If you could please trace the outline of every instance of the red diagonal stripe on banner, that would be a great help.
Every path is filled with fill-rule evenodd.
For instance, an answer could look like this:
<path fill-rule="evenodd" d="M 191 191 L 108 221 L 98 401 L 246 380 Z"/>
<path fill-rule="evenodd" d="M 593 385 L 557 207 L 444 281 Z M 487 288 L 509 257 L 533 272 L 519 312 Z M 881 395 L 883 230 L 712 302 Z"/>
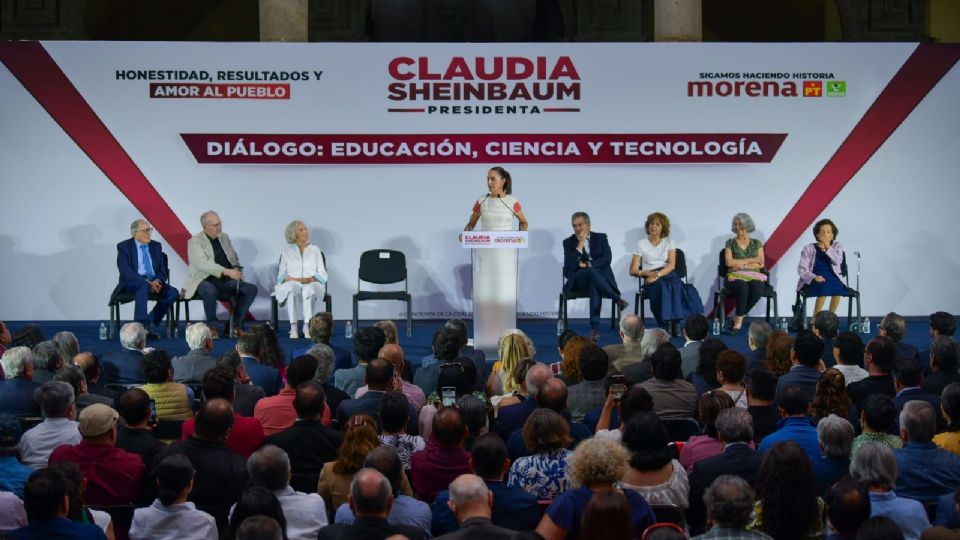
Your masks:
<path fill-rule="evenodd" d="M 834 154 L 811 183 L 765 244 L 764 251 L 768 266 L 772 267 L 799 238 L 840 191 L 871 157 L 939 81 L 960 59 L 960 44 L 920 44 L 895 75 Z"/>
<path fill-rule="evenodd" d="M 187 243 L 190 233 L 62 71 L 39 42 L 0 42 L 0 60 L 66 133 L 108 178 L 131 202 L 170 244 L 172 249 L 186 262 L 187 258 Z"/>

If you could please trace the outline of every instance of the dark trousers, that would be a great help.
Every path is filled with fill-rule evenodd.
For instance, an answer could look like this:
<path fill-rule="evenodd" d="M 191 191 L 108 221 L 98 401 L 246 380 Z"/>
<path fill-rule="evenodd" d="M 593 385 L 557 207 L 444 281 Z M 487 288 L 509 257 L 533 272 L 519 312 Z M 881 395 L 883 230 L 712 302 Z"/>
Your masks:
<path fill-rule="evenodd" d="M 216 322 L 216 307 L 218 296 L 229 297 L 232 304 L 231 322 L 232 328 L 242 329 L 242 324 L 256 296 L 257 290 L 256 286 L 250 283 L 237 281 L 232 279 L 219 279 L 211 276 L 199 284 L 197 288 L 197 294 L 202 300 L 208 326 Z"/>
<path fill-rule="evenodd" d="M 147 313 L 148 302 L 151 291 L 150 284 L 145 277 L 143 281 L 137 281 L 125 282 L 122 287 L 122 292 L 133 294 L 135 303 L 134 320 L 142 324 L 146 327 L 150 324 L 159 325 L 171 306 L 179 297 L 179 292 L 164 282 L 157 296 L 156 304 L 151 313 Z"/>
<path fill-rule="evenodd" d="M 732 280 L 727 283 L 726 287 L 729 295 L 734 297 L 736 301 L 736 316 L 745 316 L 750 310 L 759 300 L 766 286 L 766 282 L 756 280 L 754 281 Z"/>
<path fill-rule="evenodd" d="M 590 328 L 595 329 L 599 328 L 602 297 L 618 300 L 619 294 L 603 276 L 594 267 L 579 269 L 569 277 L 564 287 L 565 291 L 587 291 L 589 295 L 590 309 Z"/>

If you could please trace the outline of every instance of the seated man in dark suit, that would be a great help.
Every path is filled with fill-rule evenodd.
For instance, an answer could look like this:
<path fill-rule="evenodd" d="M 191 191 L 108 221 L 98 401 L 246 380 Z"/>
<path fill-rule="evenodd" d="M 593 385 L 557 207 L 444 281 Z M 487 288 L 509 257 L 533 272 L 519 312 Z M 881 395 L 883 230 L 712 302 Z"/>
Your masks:
<path fill-rule="evenodd" d="M 921 387 L 923 381 L 921 364 L 918 359 L 911 358 L 899 359 L 895 364 L 893 372 L 896 393 L 894 400 L 898 414 L 902 411 L 905 404 L 910 401 L 917 400 L 929 403 L 935 412 L 937 431 L 943 431 L 946 427 L 946 423 L 943 417 L 940 404 L 940 395 L 926 393 Z"/>
<path fill-rule="evenodd" d="M 142 359 L 144 355 L 143 350 L 146 346 L 147 333 L 145 328 L 139 322 L 126 323 L 121 327 L 119 336 L 122 349 L 105 355 L 102 368 L 105 384 L 115 383 L 129 385 L 142 384 L 146 382 L 141 366 Z"/>
<path fill-rule="evenodd" d="M 747 410 L 753 419 L 754 433 L 754 441 L 759 444 L 765 436 L 776 430 L 780 417 L 779 406 L 775 403 L 777 378 L 776 374 L 767 369 L 760 368 L 752 370 L 747 374 L 746 389 L 748 405 Z"/>
<path fill-rule="evenodd" d="M 535 496 L 518 487 L 507 486 L 503 479 L 511 464 L 503 440 L 495 434 L 487 433 L 477 438 L 472 447 L 470 463 L 476 475 L 483 479 L 487 489 L 493 494 L 493 504 L 490 518 L 494 525 L 517 531 L 535 529 L 540 519 L 537 500 Z M 433 535 L 441 535 L 455 531 L 460 527 L 448 503 L 451 497 L 448 489 L 438 493 L 433 505 Z"/>
<path fill-rule="evenodd" d="M 494 496 L 480 477 L 472 474 L 464 474 L 455 479 L 450 485 L 450 499 L 447 504 L 460 524 L 460 529 L 438 537 L 447 540 L 508 540 L 528 538 L 523 534 L 494 524 L 491 519 Z"/>
<path fill-rule="evenodd" d="M 225 352 L 216 365 L 227 367 L 234 374 L 235 388 L 235 398 L 233 402 L 234 412 L 245 417 L 253 417 L 256 403 L 265 396 L 264 389 L 252 383 L 242 360 L 234 348 Z"/>
<path fill-rule="evenodd" d="M 185 355 L 173 358 L 171 362 L 173 370 L 173 381 L 181 383 L 198 383 L 202 380 L 205 373 L 216 366 L 217 359 L 211 355 L 213 348 L 212 332 L 203 321 L 188 326 L 185 332 L 187 342 L 191 350 Z"/>
<path fill-rule="evenodd" d="M 178 291 L 167 283 L 169 271 L 165 264 L 160 243 L 150 239 L 153 229 L 147 221 L 138 218 L 130 226 L 131 238 L 117 244 L 117 265 L 119 273 L 119 283 L 111 295 L 110 304 L 114 302 L 117 296 L 122 293 L 134 294 L 135 300 L 134 320 L 143 325 L 148 331 L 148 337 L 157 338 L 156 334 L 150 333 L 151 324 L 158 326 L 172 305 L 179 297 Z M 152 311 L 148 315 L 147 302 L 151 293 L 156 294 L 158 299 Z"/>
<path fill-rule="evenodd" d="M 768 340 L 773 333 L 771 326 L 765 321 L 760 320 L 751 322 L 748 328 L 748 346 L 750 350 L 745 356 L 747 360 L 747 371 L 760 368 L 766 367 L 766 349 Z"/>
<path fill-rule="evenodd" d="M 100 362 L 96 355 L 90 352 L 81 352 L 73 358 L 73 364 L 82 370 L 87 384 L 88 392 L 91 394 L 107 397 L 113 401 L 115 407 L 119 406 L 121 391 L 112 388 L 108 388 L 101 383 L 102 374 Z"/>
<path fill-rule="evenodd" d="M 425 537 L 419 528 L 408 525 L 392 525 L 387 521 L 393 502 L 392 489 L 389 480 L 377 470 L 365 467 L 356 473 L 350 487 L 349 504 L 356 518 L 352 524 L 332 524 L 320 530 L 318 540 L 385 539 L 395 535 L 401 535 L 411 540 L 419 540 Z"/>
<path fill-rule="evenodd" d="M 738 475 L 751 484 L 755 483 L 761 460 L 760 454 L 749 446 L 753 438 L 752 418 L 748 412 L 741 408 L 733 407 L 720 412 L 715 423 L 719 441 L 723 449 L 720 455 L 697 461 L 694 465 L 689 476 L 690 490 L 690 506 L 686 516 L 691 535 L 703 533 L 706 522 L 706 511 L 703 498 L 704 493 L 714 480 L 723 475 Z"/>
<path fill-rule="evenodd" d="M 863 403 L 867 396 L 874 393 L 880 393 L 893 397 L 896 393 L 892 374 L 891 374 L 897 354 L 897 346 L 890 338 L 879 336 L 867 343 L 864 352 L 864 365 L 870 375 L 858 382 L 847 384 L 847 391 L 858 410 L 863 410 Z"/>
<path fill-rule="evenodd" d="M 535 398 L 539 408 L 548 408 L 562 415 L 568 423 L 570 431 L 571 443 L 568 448 L 573 449 L 583 440 L 590 438 L 592 434 L 584 424 L 571 421 L 567 407 L 568 390 L 564 382 L 558 378 L 551 378 L 546 381 Z M 508 455 L 513 459 L 530 455 L 534 453 L 524 444 L 522 427 L 512 433 L 507 442 Z"/>
<path fill-rule="evenodd" d="M 508 439 L 513 432 L 522 428 L 526 420 L 537 407 L 536 397 L 545 382 L 552 377 L 551 369 L 544 364 L 539 362 L 529 368 L 526 374 L 525 381 L 526 396 L 524 400 L 516 404 L 500 408 L 496 423 L 496 431 L 504 440 Z"/>
<path fill-rule="evenodd" d="M 293 403 L 298 418 L 291 427 L 266 438 L 265 443 L 275 445 L 285 450 L 289 455 L 294 478 L 290 483 L 298 490 L 305 486 L 300 484 L 301 480 L 312 479 L 312 486 L 309 492 L 315 492 L 319 476 L 324 464 L 335 460 L 343 439 L 343 434 L 323 426 L 320 420 L 324 409 L 325 394 L 322 386 L 315 381 L 309 381 L 298 385 Z"/>
<path fill-rule="evenodd" d="M 839 332 L 839 319 L 835 313 L 827 310 L 823 310 L 814 315 L 813 322 L 811 329 L 815 335 L 823 341 L 823 349 L 822 358 L 826 367 L 829 368 L 834 366 L 836 362 L 832 354 L 835 340 Z"/>
<path fill-rule="evenodd" d="M 929 332 L 931 340 L 937 336 L 943 336 L 953 339 L 956 331 L 957 323 L 957 318 L 952 314 L 942 311 L 932 313 L 929 317 Z M 931 366 L 930 357 L 931 350 L 919 350 L 919 358 L 925 369 L 925 375 L 929 375 L 929 370 Z"/>
<path fill-rule="evenodd" d="M 807 330 L 802 330 L 797 333 L 790 355 L 791 365 L 790 370 L 779 378 L 777 386 L 778 393 L 788 386 L 797 386 L 802 388 L 808 400 L 813 400 L 821 374 L 817 367 L 821 359 L 823 351 L 823 343 L 814 333 Z"/>
<path fill-rule="evenodd" d="M 893 451 L 897 466 L 896 491 L 897 496 L 918 500 L 926 504 L 936 502 L 940 496 L 953 492 L 960 486 L 960 457 L 938 447 L 932 442 L 936 428 L 936 420 L 934 410 L 928 403 L 921 401 L 908 401 L 899 416 L 901 437 L 905 442 L 904 447 Z"/>
<path fill-rule="evenodd" d="M 922 388 L 926 393 L 940 395 L 945 387 L 953 382 L 960 382 L 960 374 L 957 369 L 958 361 L 958 346 L 954 338 L 943 335 L 936 335 L 931 338 L 931 347 L 928 355 L 931 372 L 923 381 Z"/>
<path fill-rule="evenodd" d="M 336 413 L 336 420 L 340 426 L 346 426 L 349 419 L 356 414 L 367 414 L 379 421 L 379 414 L 380 400 L 386 392 L 393 391 L 394 365 L 382 358 L 377 358 L 367 362 L 365 381 L 368 387 L 368 391 L 358 398 L 346 400 L 341 402 Z M 408 404 L 410 413 L 407 425 L 407 434 L 418 435 L 418 415 L 414 407 Z"/>
<path fill-rule="evenodd" d="M 253 333 L 244 333 L 237 339 L 236 348 L 246 372 L 253 384 L 262 388 L 266 396 L 277 395 L 283 386 L 281 376 L 278 370 L 261 362 L 263 351 L 260 337 Z"/>
<path fill-rule="evenodd" d="M 623 310 L 629 303 L 622 298 L 611 268 L 612 254 L 606 235 L 602 233 L 591 233 L 590 217 L 586 212 L 575 212 L 572 217 L 574 234 L 563 241 L 564 257 L 563 275 L 566 279 L 563 288 L 564 292 L 579 291 L 588 291 L 590 298 L 590 320 L 591 336 L 595 341 L 599 339 L 599 328 L 601 304 L 601 297 L 612 298 Z"/>
<path fill-rule="evenodd" d="M 33 354 L 29 348 L 20 346 L 8 349 L 4 352 L 1 361 L 5 379 L 0 382 L 0 411 L 8 415 L 39 417 L 41 413 L 40 406 L 34 399 L 34 391 L 41 386 L 32 380 L 33 370 Z"/>
<path fill-rule="evenodd" d="M 905 319 L 900 315 L 894 312 L 890 312 L 883 318 L 878 326 L 878 332 L 880 336 L 884 336 L 889 338 L 896 344 L 897 350 L 897 354 L 896 359 L 911 358 L 919 359 L 919 353 L 917 348 L 912 345 L 901 342 L 906 337 L 907 329 L 907 325 Z"/>

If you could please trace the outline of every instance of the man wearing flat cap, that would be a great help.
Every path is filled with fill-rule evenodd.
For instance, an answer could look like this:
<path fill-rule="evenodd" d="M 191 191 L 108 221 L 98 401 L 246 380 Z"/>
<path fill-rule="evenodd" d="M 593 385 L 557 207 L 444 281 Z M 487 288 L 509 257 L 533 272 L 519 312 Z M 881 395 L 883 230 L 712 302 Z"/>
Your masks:
<path fill-rule="evenodd" d="M 109 406 L 101 404 L 88 405 L 79 416 L 79 430 L 83 440 L 77 445 L 62 445 L 55 449 L 50 456 L 50 464 L 62 461 L 74 462 L 80 469 L 87 481 L 87 488 L 84 494 L 85 503 L 93 505 L 135 504 L 140 491 L 145 472 L 145 465 L 137 454 L 130 453 L 116 447 L 118 412 Z"/>

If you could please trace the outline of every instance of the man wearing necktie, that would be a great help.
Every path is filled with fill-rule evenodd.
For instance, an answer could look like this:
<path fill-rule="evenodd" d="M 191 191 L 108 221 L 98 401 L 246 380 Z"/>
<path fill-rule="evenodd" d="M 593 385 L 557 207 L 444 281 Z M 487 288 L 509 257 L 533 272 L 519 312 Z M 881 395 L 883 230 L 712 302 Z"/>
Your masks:
<path fill-rule="evenodd" d="M 150 323 L 157 327 L 179 296 L 177 290 L 167 285 L 168 269 L 165 264 L 160 243 L 150 239 L 154 228 L 146 221 L 140 218 L 133 222 L 130 229 L 132 238 L 118 243 L 117 265 L 120 276 L 118 285 L 115 289 L 110 303 L 121 293 L 133 294 L 135 298 L 134 319 L 148 329 L 148 338 L 157 339 L 156 333 L 152 333 Z M 152 292 L 156 295 L 156 304 L 151 312 L 147 313 L 147 302 Z"/>

